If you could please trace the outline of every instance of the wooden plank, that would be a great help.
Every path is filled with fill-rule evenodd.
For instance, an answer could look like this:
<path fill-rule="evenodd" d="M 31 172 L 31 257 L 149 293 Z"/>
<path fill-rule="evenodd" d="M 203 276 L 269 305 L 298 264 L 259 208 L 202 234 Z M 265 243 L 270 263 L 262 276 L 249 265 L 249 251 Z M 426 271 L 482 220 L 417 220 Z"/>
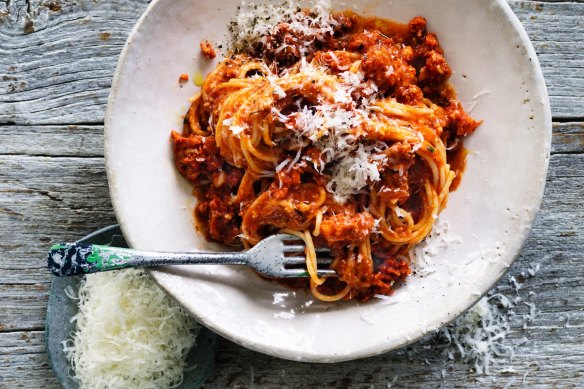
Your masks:
<path fill-rule="evenodd" d="M 583 383 L 581 360 L 584 356 L 582 349 L 575 344 L 582 338 L 577 335 L 582 331 L 574 328 L 566 329 L 561 325 L 539 329 L 530 328 L 527 332 L 531 342 L 516 348 L 516 355 L 511 363 L 501 363 L 493 369 L 490 376 L 477 376 L 471 373 L 467 364 L 458 362 L 446 362 L 433 350 L 426 349 L 419 343 L 406 348 L 375 357 L 332 365 L 306 364 L 275 359 L 253 351 L 242 349 L 230 342 L 223 341 L 217 354 L 216 366 L 205 387 L 214 388 L 286 387 L 291 388 L 321 387 L 364 388 L 386 388 L 394 380 L 390 388 L 418 388 L 439 387 L 456 388 L 481 387 L 503 388 L 509 383 L 511 388 L 550 388 L 552 383 L 560 383 L 562 388 L 581 388 Z M 550 336 L 550 332 L 562 334 L 561 336 Z M 516 342 L 523 334 L 516 333 Z"/>
<path fill-rule="evenodd" d="M 110 202 L 102 158 L 53 158 L 4 155 L 0 159 L 0 194 L 0 231 L 7 231 L 0 243 L 0 283 L 40 283 L 47 282 L 44 257 L 47 246 L 56 241 L 76 239 L 96 229 L 115 222 Z M 554 126 L 554 152 L 582 152 L 582 123 L 564 123 Z M 583 167 L 568 157 L 559 157 L 551 160 L 551 175 L 567 176 L 581 172 Z M 577 203 L 581 193 L 577 187 L 571 193 L 569 185 L 579 185 L 578 181 L 564 183 L 568 191 L 556 193 L 551 192 L 548 201 L 556 199 L 569 207 Z M 12 151 L 13 147 L 9 143 L 0 142 L 0 154 Z M 83 156 L 86 148 L 81 148 L 75 152 Z M 100 144 L 102 139 L 98 136 L 99 140 L 94 140 L 94 144 Z M 555 203 L 551 209 L 561 206 Z M 14 133 L 25 133 L 17 129 Z M 547 190 L 557 190 L 557 186 Z M 28 136 L 19 135 L 22 139 Z M 32 152 L 43 151 L 39 149 Z"/>
<path fill-rule="evenodd" d="M 118 56 L 131 29 L 147 5 L 147 0 L 138 1 L 120 0 L 112 2 L 91 2 L 61 1 L 56 7 L 39 0 L 31 1 L 29 13 L 25 1 L 9 1 L 0 28 L 0 92 L 0 123 L 33 124 L 65 124 L 98 123 L 103 121 L 107 97 Z M 546 3 L 511 1 L 511 6 L 524 24 L 538 51 L 550 92 L 554 117 L 562 118 L 581 118 L 584 106 L 584 74 L 581 70 L 584 59 L 584 30 L 580 24 L 584 8 L 582 3 Z"/>
<path fill-rule="evenodd" d="M 81 2 L 71 1 L 50 2 L 17 0 L 6 3 L 8 12 L 0 26 L 0 88 L 0 123 L 87 123 L 103 121 L 105 106 L 114 69 L 121 49 L 134 24 L 147 6 L 148 1 Z"/>
<path fill-rule="evenodd" d="M 93 157 L 99 157 L 103 156 L 103 125 L 91 126 L 79 125 L 59 126 L 22 126 L 6 125 L 0 127 L 0 154 L 5 154 L 14 155 L 18 154 L 36 156 Z"/>
<path fill-rule="evenodd" d="M 45 351 L 44 338 L 44 331 L 18 331 L 20 332 L 0 333 L 0 388 L 44 388 L 48 389 L 61 387 L 49 364 L 47 355 Z"/>
<path fill-rule="evenodd" d="M 0 311 L 2 314 L 0 317 L 0 332 L 5 331 L 12 331 L 24 329 L 31 330 L 39 330 L 45 327 L 44 319 L 46 312 L 50 287 L 48 283 L 42 284 L 0 284 Z"/>
<path fill-rule="evenodd" d="M 48 281 L 44 261 L 45 249 L 53 242 L 63 240 L 73 240 L 115 221 L 110 202 L 102 157 L 93 158 L 94 153 L 102 154 L 102 126 L 4 126 L 0 132 L 0 154 L 9 154 L 0 157 L 0 227 L 0 231 L 8 231 L 0 242 L 0 283 L 43 283 Z M 579 153 L 584 151 L 584 123 L 555 123 L 554 128 L 553 153 Z M 557 159 L 552 158 L 552 174 L 561 168 L 567 175 L 579 166 L 573 168 L 567 159 L 556 165 Z M 38 155 L 66 155 L 75 156 L 70 158 L 28 157 Z M 572 197 L 558 197 L 577 202 L 578 192 Z M 10 155 L 22 152 L 26 155 Z"/>
<path fill-rule="evenodd" d="M 584 152 L 584 122 L 572 122 L 570 123 L 553 123 L 552 148 L 551 152 L 555 154 L 560 153 L 580 153 Z"/>
<path fill-rule="evenodd" d="M 582 368 L 581 361 L 584 356 L 582 332 L 584 325 L 584 313 L 581 309 L 566 313 L 562 306 L 558 306 L 555 313 L 542 312 L 525 331 L 515 324 L 509 340 L 518 343 L 525 335 L 530 341 L 516 348 L 513 360 L 509 363 L 501 363 L 494 366 L 491 376 L 482 377 L 469 374 L 469 366 L 463 363 L 446 361 L 437 350 L 430 350 L 420 343 L 376 357 L 333 365 L 317 365 L 292 362 L 278 359 L 245 349 L 225 340 L 220 343 L 216 366 L 207 384 L 207 388 L 240 387 L 288 387 L 292 388 L 309 387 L 384 387 L 396 377 L 395 388 L 424 388 L 431 382 L 448 387 L 467 387 L 471 385 L 503 387 L 507 383 L 513 382 L 512 387 L 529 387 L 542 388 L 549 387 L 550 382 L 562 382 L 564 387 L 579 387 L 582 383 Z M 57 384 L 49 370 L 44 349 L 42 331 L 20 331 L 0 334 L 0 384 L 6 385 L 1 387 L 29 387 L 58 388 Z M 527 296 L 534 282 L 542 277 L 537 276 L 524 282 L 519 295 Z M 522 267 L 518 262 L 511 271 L 518 277 Z M 513 298 L 516 294 L 507 285 L 504 292 Z M 518 315 L 525 314 L 525 310 L 518 310 Z M 570 314 L 570 321 L 565 321 L 566 314 Z"/>
<path fill-rule="evenodd" d="M 0 355 L 2 355 L 32 353 L 42 353 L 45 351 L 44 336 L 44 331 L 17 331 L 15 332 L 9 332 L 0 334 Z"/>
<path fill-rule="evenodd" d="M 516 348 L 516 355 L 511 363 L 502 363 L 495 366 L 491 376 L 478 377 L 468 373 L 469 366 L 459 362 L 447 362 L 434 350 L 428 350 L 420 343 L 379 356 L 362 360 L 332 365 L 313 365 L 285 361 L 244 349 L 227 341 L 221 341 L 216 367 L 208 382 L 208 388 L 239 387 L 278 387 L 283 385 L 294 388 L 320 385 L 326 387 L 386 387 L 387 383 L 398 377 L 393 387 L 401 388 L 426 387 L 430 381 L 450 387 L 465 387 L 469 385 L 494 385 L 498 388 L 510 382 L 516 383 L 511 387 L 546 387 L 551 382 L 562 382 L 565 387 L 578 387 L 582 382 L 582 368 L 581 361 L 584 356 L 582 329 L 584 325 L 584 312 L 581 306 L 569 311 L 561 304 L 551 308 L 542 305 L 550 296 L 538 294 L 533 300 L 542 311 L 525 331 L 516 323 L 510 338 L 516 343 L 526 335 L 530 342 Z M 0 384 L 28 387 L 58 387 L 48 369 L 41 331 L 0 333 L 0 380 Z M 537 281 L 544 279 L 543 274 L 525 280 L 519 294 L 527 297 L 532 289 L 540 290 Z M 510 270 L 518 278 L 527 264 L 519 262 Z M 506 282 L 502 282 L 502 291 L 511 297 L 517 295 Z M 526 309 L 519 308 L 518 315 L 527 314 Z M 447 376 L 442 377 L 443 368 Z"/>
<path fill-rule="evenodd" d="M 524 26 L 536 50 L 545 77 L 554 117 L 576 118 L 584 116 L 584 17 L 584 3 L 551 3 L 516 1 L 511 1 L 510 5 Z"/>
<path fill-rule="evenodd" d="M 116 223 L 110 202 L 103 158 L 62 158 L 15 156 L 0 156 L 0 229 L 2 236 L 0 243 L 0 283 L 16 284 L 29 283 L 36 284 L 48 282 L 50 278 L 46 268 L 46 250 L 54 242 L 75 240 L 102 227 Z"/>

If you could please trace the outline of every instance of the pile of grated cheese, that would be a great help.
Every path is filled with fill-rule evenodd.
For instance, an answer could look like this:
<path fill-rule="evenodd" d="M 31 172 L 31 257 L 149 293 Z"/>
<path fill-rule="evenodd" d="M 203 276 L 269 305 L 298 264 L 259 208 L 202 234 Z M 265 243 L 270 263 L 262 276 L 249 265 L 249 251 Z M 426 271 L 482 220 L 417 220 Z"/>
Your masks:
<path fill-rule="evenodd" d="M 71 320 L 76 320 L 77 324 L 76 332 L 72 334 L 72 339 L 63 342 L 64 351 L 74 370 L 74 378 L 79 380 L 81 388 L 104 389 L 156 389 L 176 387 L 182 382 L 186 356 L 194 344 L 200 326 L 153 282 L 142 269 L 127 269 L 116 271 L 87 275 L 81 283 L 78 294 L 79 304 L 79 313 Z"/>

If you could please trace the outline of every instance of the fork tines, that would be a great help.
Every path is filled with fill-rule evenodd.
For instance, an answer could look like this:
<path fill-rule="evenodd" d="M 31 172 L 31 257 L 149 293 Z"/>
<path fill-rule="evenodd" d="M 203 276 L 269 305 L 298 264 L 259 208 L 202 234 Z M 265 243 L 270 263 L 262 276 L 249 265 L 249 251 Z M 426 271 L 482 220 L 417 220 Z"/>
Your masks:
<path fill-rule="evenodd" d="M 304 266 L 306 261 L 306 255 L 304 242 L 297 240 L 293 240 L 284 242 L 283 252 L 285 257 L 284 262 L 290 270 L 296 267 Z M 323 247 L 314 247 L 317 254 L 317 261 L 318 265 L 329 266 L 333 261 L 332 254 L 329 248 Z M 318 272 L 320 276 L 327 275 L 331 276 L 336 274 L 332 269 L 319 269 Z"/>

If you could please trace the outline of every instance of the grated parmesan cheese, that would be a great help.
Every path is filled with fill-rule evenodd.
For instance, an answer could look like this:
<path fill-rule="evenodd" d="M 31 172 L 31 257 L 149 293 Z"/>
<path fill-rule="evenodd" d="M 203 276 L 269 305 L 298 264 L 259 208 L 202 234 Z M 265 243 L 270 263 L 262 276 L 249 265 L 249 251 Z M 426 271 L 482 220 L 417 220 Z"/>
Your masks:
<path fill-rule="evenodd" d="M 301 150 L 310 144 L 321 151 L 320 161 L 312 161 L 318 171 L 330 174 L 331 178 L 326 188 L 334 197 L 335 201 L 343 203 L 352 195 L 356 194 L 371 182 L 380 181 L 379 166 L 385 162 L 386 156 L 379 152 L 388 145 L 363 145 L 359 129 L 375 107 L 371 105 L 378 97 L 378 87 L 371 81 L 366 81 L 362 72 L 346 70 L 337 75 L 330 75 L 326 69 L 308 62 L 306 57 L 311 45 L 334 33 L 334 28 L 338 22 L 331 16 L 331 5 L 329 0 L 317 0 L 307 12 L 302 12 L 296 2 L 290 1 L 283 3 L 253 4 L 242 1 L 237 13 L 230 26 L 232 51 L 254 51 L 258 43 L 265 43 L 266 37 L 275 32 L 281 23 L 285 23 L 288 30 L 308 38 L 300 50 L 299 71 L 318 85 L 323 86 L 326 78 L 336 77 L 339 82 L 332 85 L 330 92 L 332 102 L 321 98 L 311 106 L 303 106 L 301 101 L 296 102 L 298 111 L 285 115 L 272 107 L 272 112 L 278 120 L 284 124 L 298 136 L 293 140 L 300 151 L 291 162 L 287 159 L 276 166 L 276 172 L 285 168 L 289 171 L 299 162 Z M 280 100 L 287 96 L 279 83 L 288 83 L 289 69 L 284 69 L 279 75 L 269 74 L 265 77 L 272 87 L 275 99 Z M 234 135 L 239 135 L 245 129 L 235 123 L 224 121 L 223 125 L 229 127 Z M 360 101 L 354 100 L 352 93 L 359 89 Z M 330 57 L 338 62 L 338 57 L 331 50 Z M 285 50 L 287 44 L 283 44 L 276 50 Z"/>
<path fill-rule="evenodd" d="M 79 312 L 72 320 L 77 320 L 77 329 L 70 340 L 63 342 L 64 352 L 72 364 L 75 373 L 74 377 L 79 380 L 81 388 L 110 389 L 130 389 L 134 388 L 147 389 L 171 388 L 181 383 L 187 354 L 195 342 L 196 334 L 201 327 L 154 283 L 142 269 L 127 269 L 88 275 L 81 283 L 79 290 Z"/>
<path fill-rule="evenodd" d="M 332 104 L 323 102 L 312 107 L 305 106 L 287 116 L 278 113 L 279 120 L 285 123 L 293 116 L 295 125 L 291 130 L 299 131 L 297 143 L 301 148 L 307 144 L 303 139 L 307 139 L 317 148 L 321 151 L 321 157 L 319 171 L 323 171 L 328 166 L 331 170 L 331 179 L 327 185 L 327 190 L 332 194 L 337 202 L 344 203 L 349 196 L 357 193 L 370 182 L 379 181 L 380 177 L 378 166 L 385 161 L 386 156 L 379 153 L 384 147 L 380 145 L 365 145 L 359 142 L 361 137 L 358 133 L 358 129 L 367 113 L 366 108 L 354 108 L 348 109 Z M 350 98 L 350 91 L 340 88 L 334 92 L 334 99 L 341 99 Z"/>
<path fill-rule="evenodd" d="M 439 336 L 448 346 L 448 358 L 452 360 L 457 353 L 460 360 L 473 365 L 476 374 L 489 374 L 493 359 L 497 357 L 512 357 L 513 349 L 509 346 L 502 343 L 511 329 L 506 315 L 501 311 L 511 306 L 509 300 L 502 295 L 497 294 L 490 297 L 484 297 L 466 313 L 450 325 L 439 330 Z"/>
<path fill-rule="evenodd" d="M 515 349 L 530 341 L 525 337 L 508 336 L 518 328 L 525 330 L 529 324 L 533 322 L 538 313 L 534 302 L 526 301 L 519 295 L 523 285 L 512 274 L 508 279 L 508 285 L 500 285 L 455 321 L 420 340 L 421 356 L 427 357 L 429 353 L 438 359 L 442 359 L 442 367 L 446 367 L 450 372 L 453 362 L 459 361 L 470 365 L 477 376 L 489 375 L 493 366 L 513 358 Z M 452 243 L 457 244 L 461 242 L 460 238 L 450 234 L 448 222 L 439 219 L 434 226 L 433 230 L 424 243 L 416 248 L 414 263 L 416 272 L 422 276 L 432 274 L 435 270 L 434 257 Z M 540 264 L 530 263 L 526 273 L 533 277 L 541 266 Z M 532 290 L 527 296 L 527 300 L 532 298 L 535 294 Z M 515 311 L 525 310 L 527 306 L 527 312 L 519 314 Z M 503 293 L 514 297 L 508 299 Z M 478 291 L 473 295 L 481 295 Z"/>
<path fill-rule="evenodd" d="M 236 135 L 237 135 L 243 132 L 246 129 L 242 126 L 238 125 L 233 125 L 229 127 L 230 131 L 234 132 L 232 133 Z"/>
<path fill-rule="evenodd" d="M 474 373 L 478 375 L 489 375 L 493 366 L 497 363 L 505 360 L 512 360 L 516 348 L 530 342 L 527 338 L 523 337 L 517 341 L 508 340 L 507 336 L 511 333 L 511 328 L 519 327 L 525 330 L 528 323 L 533 321 L 537 312 L 533 303 L 524 302 L 529 308 L 529 314 L 517 315 L 514 310 L 520 300 L 512 301 L 502 294 L 498 293 L 493 293 L 488 296 L 484 297 L 474 306 L 451 324 L 438 330 L 434 334 L 422 339 L 420 343 L 425 350 L 432 350 L 441 354 L 444 358 L 444 363 L 449 364 L 455 361 L 461 361 L 472 366 Z"/>
<path fill-rule="evenodd" d="M 334 33 L 333 28 L 337 23 L 331 16 L 331 5 L 329 0 L 317 0 L 310 10 L 310 16 L 298 11 L 300 10 L 297 2 L 289 0 L 283 3 L 254 4 L 250 2 L 241 1 L 236 16 L 231 22 L 229 27 L 231 38 L 230 46 L 232 51 L 236 52 L 253 50 L 256 43 L 261 42 L 280 23 L 285 20 L 290 30 L 311 37 L 316 41 L 323 40 L 326 35 Z M 306 54 L 307 49 L 300 47 L 302 54 Z M 284 50 L 287 46 L 283 44 L 278 50 Z"/>
<path fill-rule="evenodd" d="M 360 144 L 354 153 L 344 156 L 334 168 L 332 178 L 327 184 L 327 190 L 333 194 L 335 201 L 342 204 L 347 200 L 348 196 L 357 192 L 367 185 L 368 180 L 375 181 L 380 181 L 380 175 L 377 165 L 370 161 L 370 152 L 366 151 L 364 146 Z"/>

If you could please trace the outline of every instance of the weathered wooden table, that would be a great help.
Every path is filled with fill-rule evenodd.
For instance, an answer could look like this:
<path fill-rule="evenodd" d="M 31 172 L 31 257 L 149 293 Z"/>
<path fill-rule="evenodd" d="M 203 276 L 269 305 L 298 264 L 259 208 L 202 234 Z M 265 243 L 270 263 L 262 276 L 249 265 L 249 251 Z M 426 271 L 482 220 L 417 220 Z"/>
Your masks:
<path fill-rule="evenodd" d="M 0 388 L 55 388 L 59 385 L 48 363 L 44 343 L 44 321 L 51 278 L 45 267 L 45 253 L 51 243 L 63 240 L 75 240 L 99 228 L 116 222 L 108 194 L 103 155 L 103 122 L 109 88 L 118 56 L 131 29 L 149 1 L 103 0 L 0 0 Z M 478 376 L 472 373 L 468 364 L 457 362 L 444 366 L 419 344 L 376 357 L 333 365 L 311 365 L 280 360 L 245 349 L 225 340 L 221 342 L 215 369 L 208 381 L 208 387 L 390 387 L 453 387 L 483 386 L 488 387 L 584 387 L 584 222 L 584 7 L 582 1 L 550 2 L 512 1 L 511 6 L 523 23 L 538 52 L 550 93 L 554 123 L 553 147 L 543 207 L 530 238 L 509 274 L 516 277 L 521 287 L 517 293 L 505 276 L 498 286 L 508 296 L 519 294 L 535 303 L 538 313 L 525 329 L 513 320 L 510 340 L 527 338 L 528 342 L 516 347 L 513 361 L 494 365 L 491 376 Z M 525 271 L 537 263 L 542 269 L 532 278 Z M 516 308 L 518 314 L 527 313 L 529 306 L 519 304 Z"/>

